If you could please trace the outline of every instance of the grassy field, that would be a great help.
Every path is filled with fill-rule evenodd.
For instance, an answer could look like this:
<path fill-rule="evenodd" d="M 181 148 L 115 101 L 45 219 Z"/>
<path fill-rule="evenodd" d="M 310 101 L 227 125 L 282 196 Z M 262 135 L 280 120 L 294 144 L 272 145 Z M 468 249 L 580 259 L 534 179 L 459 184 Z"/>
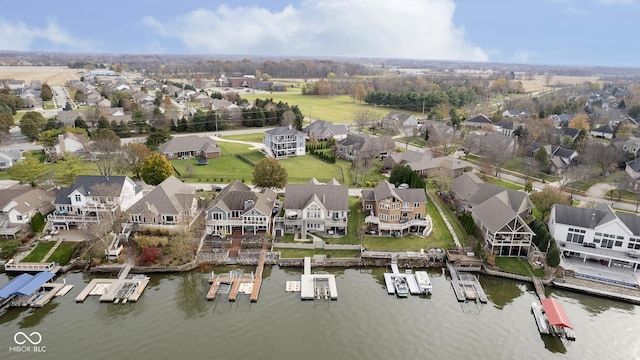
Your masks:
<path fill-rule="evenodd" d="M 522 185 L 509 181 L 499 179 L 492 176 L 489 176 L 485 175 L 482 179 L 486 182 L 492 184 L 500 186 L 506 188 L 516 190 L 521 190 L 525 188 Z"/>
<path fill-rule="evenodd" d="M 26 257 L 21 260 L 23 262 L 39 262 L 43 260 L 43 259 L 50 250 L 50 249 L 54 247 L 56 243 L 54 240 L 50 242 L 43 242 L 38 244 Z"/>
<path fill-rule="evenodd" d="M 362 103 L 353 101 L 351 97 L 347 95 L 330 97 L 326 97 L 307 95 L 303 95 L 297 92 L 285 92 L 279 93 L 276 92 L 267 94 L 242 94 L 241 97 L 246 99 L 251 102 L 258 98 L 262 99 L 271 98 L 275 101 L 287 102 L 290 106 L 297 105 L 300 109 L 306 118 L 315 119 L 320 119 L 333 122 L 344 123 L 352 122 L 356 111 L 363 110 L 370 110 L 374 112 L 381 118 L 392 110 L 391 108 L 376 107 Z"/>
<path fill-rule="evenodd" d="M 52 255 L 46 260 L 50 262 L 52 261 L 58 264 L 63 265 L 67 265 L 69 262 L 74 252 L 78 245 L 78 243 L 74 242 L 62 242 L 56 250 L 52 254 Z"/>
<path fill-rule="evenodd" d="M 314 177 L 322 182 L 328 182 L 332 177 L 342 184 L 350 185 L 350 177 L 348 171 L 343 170 L 343 163 L 339 162 L 332 164 L 327 163 L 310 155 L 303 156 L 298 156 L 280 160 L 279 163 L 286 168 L 289 175 L 288 180 L 289 183 L 306 183 L 310 178 Z"/>
<path fill-rule="evenodd" d="M 249 133 L 251 134 L 230 135 L 226 135 L 219 137 L 223 139 L 242 141 L 250 142 L 261 143 L 263 142 L 264 134 L 262 133 Z"/>
<path fill-rule="evenodd" d="M 460 242 L 464 245 L 468 245 L 468 236 L 466 232 L 462 227 L 460 223 L 456 217 L 451 211 L 448 206 L 444 203 L 438 195 L 431 192 L 432 196 L 442 210 L 454 230 Z M 427 205 L 427 213 L 431 214 L 436 213 L 437 215 L 437 210 L 434 205 L 430 200 Z M 452 248 L 455 244 L 453 240 L 451 236 Z M 433 215 L 432 216 L 432 221 L 436 222 Z M 443 224 L 445 227 L 447 225 Z M 447 233 L 448 235 L 448 228 Z"/>
<path fill-rule="evenodd" d="M 517 274 L 525 276 L 530 276 L 534 275 L 541 278 L 545 276 L 543 269 L 534 269 L 530 263 L 524 261 L 517 257 L 496 257 L 495 264 L 502 270 L 506 272 Z"/>

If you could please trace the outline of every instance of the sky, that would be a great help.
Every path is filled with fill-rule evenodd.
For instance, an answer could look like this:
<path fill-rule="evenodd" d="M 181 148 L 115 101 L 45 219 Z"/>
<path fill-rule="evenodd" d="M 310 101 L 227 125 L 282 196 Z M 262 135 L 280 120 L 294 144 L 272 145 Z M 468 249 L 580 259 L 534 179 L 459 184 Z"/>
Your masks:
<path fill-rule="evenodd" d="M 640 32 L 640 0 L 232 0 L 190 0 L 186 1 L 146 0 L 112 0 L 105 2 L 79 2 L 75 0 L 38 1 L 29 6 L 19 1 L 6 1 L 0 7 L 0 50 L 132 54 L 193 54 L 304 57 L 323 56 L 478 61 L 527 64 L 640 67 L 640 49 L 635 38 Z"/>

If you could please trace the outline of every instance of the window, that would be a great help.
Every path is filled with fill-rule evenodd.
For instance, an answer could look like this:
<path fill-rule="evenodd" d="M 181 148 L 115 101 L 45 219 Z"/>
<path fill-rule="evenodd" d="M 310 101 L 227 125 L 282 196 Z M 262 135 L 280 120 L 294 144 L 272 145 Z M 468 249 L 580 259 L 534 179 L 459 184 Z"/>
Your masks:
<path fill-rule="evenodd" d="M 166 215 L 165 217 L 165 221 L 168 222 L 173 222 L 175 221 L 175 217 L 172 215 Z"/>
<path fill-rule="evenodd" d="M 569 228 L 566 240 L 568 242 L 581 243 L 579 244 L 583 243 L 584 239 L 585 230 L 579 229 Z"/>
<path fill-rule="evenodd" d="M 140 215 L 133 215 L 131 216 L 132 222 L 141 222 L 141 218 Z"/>
<path fill-rule="evenodd" d="M 365 207 L 365 209 L 370 210 L 373 208 L 372 204 L 366 204 Z"/>
<path fill-rule="evenodd" d="M 19 221 L 22 221 L 23 219 L 22 215 L 16 215 L 16 219 Z"/>
<path fill-rule="evenodd" d="M 77 194 L 75 196 L 75 200 L 76 202 L 80 202 L 81 200 L 81 195 Z"/>

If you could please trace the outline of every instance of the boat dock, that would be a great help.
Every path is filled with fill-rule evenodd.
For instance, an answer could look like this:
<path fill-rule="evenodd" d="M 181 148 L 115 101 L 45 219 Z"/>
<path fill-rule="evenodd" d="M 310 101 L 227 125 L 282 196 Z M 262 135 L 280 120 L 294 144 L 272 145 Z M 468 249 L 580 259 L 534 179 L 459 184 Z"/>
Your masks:
<path fill-rule="evenodd" d="M 121 269 L 116 279 L 94 279 L 83 289 L 79 295 L 75 298 L 76 302 L 83 302 L 89 296 L 100 296 L 100 302 L 111 302 L 118 303 L 120 302 L 124 304 L 130 301 L 133 302 L 137 301 L 148 284 L 149 278 L 143 275 L 138 275 L 128 276 L 132 266 L 126 263 Z"/>
<path fill-rule="evenodd" d="M 11 261 L 4 265 L 5 272 L 31 273 L 48 271 L 54 274 L 60 271 L 61 267 L 54 262 L 45 263 L 33 262 L 25 262 L 13 263 Z"/>
<path fill-rule="evenodd" d="M 410 293 L 413 295 L 418 295 L 422 293 L 414 275 L 411 273 L 401 273 L 398 268 L 397 263 L 393 262 L 391 264 L 392 273 L 384 273 L 385 284 L 387 289 L 388 294 L 395 294 L 395 277 L 401 277 L 405 279 Z"/>
<path fill-rule="evenodd" d="M 476 276 L 469 273 L 459 273 L 451 263 L 446 264 L 451 277 L 451 283 L 456 297 L 459 302 L 467 301 L 468 300 L 479 301 L 482 303 L 487 303 L 488 299 Z"/>
<path fill-rule="evenodd" d="M 546 298 L 545 292 L 544 290 L 544 286 L 542 283 L 541 279 L 535 276 L 532 276 L 532 280 L 536 294 L 540 300 Z"/>
<path fill-rule="evenodd" d="M 544 287 L 540 278 L 534 276 L 532 279 L 536 294 L 540 300 L 540 305 L 536 302 L 532 302 L 531 310 L 540 334 L 547 335 L 551 335 L 565 338 L 571 341 L 575 341 L 575 332 L 560 301 L 552 298 L 546 298 Z"/>
<path fill-rule="evenodd" d="M 74 286 L 63 283 L 47 282 L 54 277 L 53 273 L 46 271 L 33 275 L 24 273 L 14 279 L 4 286 L 0 287 L 0 299 L 2 299 L 2 307 L 27 307 L 40 308 L 46 305 L 54 296 L 63 296 Z"/>
<path fill-rule="evenodd" d="M 263 274 L 264 265 L 266 257 L 266 251 L 262 250 L 256 272 L 248 275 L 244 274 L 242 270 L 234 270 L 228 273 L 216 275 L 212 273 L 212 277 L 209 279 L 210 287 L 206 296 L 207 300 L 214 300 L 217 294 L 223 294 L 227 295 L 229 301 L 236 301 L 239 294 L 243 294 L 250 295 L 250 301 L 255 302 L 258 300 Z"/>
<path fill-rule="evenodd" d="M 321 272 L 311 273 L 311 261 L 310 257 L 304 257 L 304 272 L 301 276 L 300 287 L 301 299 L 306 300 L 316 299 L 335 300 L 338 298 L 337 287 L 335 279 L 335 275 Z M 296 286 L 292 284 L 291 286 Z"/>

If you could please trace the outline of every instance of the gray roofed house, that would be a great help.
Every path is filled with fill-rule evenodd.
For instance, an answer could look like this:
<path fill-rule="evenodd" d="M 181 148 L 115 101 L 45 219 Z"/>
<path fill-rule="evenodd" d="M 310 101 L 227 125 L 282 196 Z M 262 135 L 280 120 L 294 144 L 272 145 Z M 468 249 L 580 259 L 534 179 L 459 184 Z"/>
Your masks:
<path fill-rule="evenodd" d="M 5 170 L 10 168 L 16 163 L 20 161 L 23 157 L 23 152 L 17 149 L 4 149 L 0 151 L 0 170 Z"/>
<path fill-rule="evenodd" d="M 71 126 L 75 127 L 75 119 L 80 118 L 86 122 L 87 121 L 87 117 L 83 111 L 77 110 L 66 111 L 60 110 L 56 115 L 57 120 L 62 123 L 66 126 Z"/>
<path fill-rule="evenodd" d="M 164 155 L 168 159 L 189 158 L 193 157 L 216 158 L 221 156 L 221 150 L 216 141 L 207 136 L 188 135 L 186 136 L 176 136 L 172 138 L 158 147 L 158 151 Z"/>
<path fill-rule="evenodd" d="M 395 133 L 400 132 L 404 133 L 405 131 L 410 130 L 416 129 L 418 125 L 418 122 L 413 115 L 405 113 L 395 111 L 391 111 L 383 118 L 381 123 L 383 128 L 391 131 Z"/>
<path fill-rule="evenodd" d="M 352 161 L 355 160 L 367 160 L 379 157 L 379 158 L 383 158 L 389 155 L 395 148 L 395 142 L 390 136 L 381 136 L 379 137 L 364 133 L 356 135 L 349 134 L 346 138 L 336 142 L 336 155 L 343 159 Z"/>
<path fill-rule="evenodd" d="M 590 133 L 592 136 L 602 138 L 608 139 L 612 139 L 613 138 L 615 133 L 615 129 L 612 125 L 608 124 L 591 130 Z"/>
<path fill-rule="evenodd" d="M 501 187 L 496 185 L 485 183 L 475 175 L 471 173 L 465 173 L 454 179 L 451 185 L 451 191 L 459 207 L 471 215 L 485 241 L 485 248 L 494 255 L 513 256 L 522 256 L 528 253 L 534 233 L 528 226 L 524 220 L 530 216 L 533 205 L 530 200 L 527 193 Z"/>
<path fill-rule="evenodd" d="M 463 122 L 463 126 L 468 127 L 483 128 L 488 127 L 493 129 L 493 121 L 489 118 L 482 114 L 479 114 L 475 116 L 468 119 Z"/>
<path fill-rule="evenodd" d="M 432 143 L 436 144 L 442 141 L 452 141 L 455 134 L 453 127 L 449 125 L 439 121 L 429 120 L 425 120 L 422 124 L 421 128 L 425 130 L 422 132 L 429 131 L 429 136 L 428 141 Z"/>
<path fill-rule="evenodd" d="M 576 150 L 566 148 L 556 145 L 549 145 L 551 144 L 544 145 L 535 142 L 531 144 L 529 155 L 528 154 L 527 160 L 530 164 L 534 162 L 535 154 L 543 147 L 548 155 L 551 166 L 550 170 L 556 174 L 559 174 L 563 172 L 574 163 L 579 154 Z"/>
<path fill-rule="evenodd" d="M 137 224 L 141 228 L 166 228 L 187 227 L 197 214 L 197 206 L 196 187 L 185 183 L 171 175 L 145 195 L 128 209 L 129 217 L 129 222 Z"/>
<path fill-rule="evenodd" d="M 383 162 L 383 170 L 391 169 L 397 164 L 408 165 L 411 169 L 416 171 L 420 175 L 424 177 L 432 177 L 436 176 L 455 177 L 460 175 L 466 167 L 473 165 L 466 161 L 447 156 L 433 157 L 430 151 L 421 152 L 409 151 L 401 153 L 393 153 L 385 158 Z"/>
<path fill-rule="evenodd" d="M 263 139 L 263 151 L 269 156 L 277 159 L 290 157 L 291 156 L 301 156 L 305 154 L 306 148 L 306 135 L 305 133 L 292 128 L 291 126 L 285 126 L 283 127 L 278 127 L 265 131 L 265 135 Z"/>
<path fill-rule="evenodd" d="M 67 229 L 72 225 L 84 225 L 101 221 L 106 218 L 113 222 L 117 213 L 126 210 L 142 197 L 142 188 L 126 176 L 98 176 L 80 175 L 70 187 L 60 189 L 54 201 L 55 211 L 47 217 L 53 226 Z"/>
<path fill-rule="evenodd" d="M 369 229 L 379 235 L 386 234 L 388 235 L 399 236 L 405 235 L 411 232 L 425 235 L 429 233 L 431 229 L 431 219 L 426 213 L 426 207 L 427 199 L 424 189 L 412 188 L 403 189 L 397 188 L 384 179 L 372 190 L 367 189 L 362 191 L 363 210 L 365 214 L 369 214 L 365 219 L 365 223 L 368 225 Z"/>
<path fill-rule="evenodd" d="M 270 189 L 263 189 L 259 192 L 253 190 L 238 180 L 225 187 L 214 200 L 206 212 L 206 233 L 209 235 L 226 235 L 231 234 L 235 231 L 239 231 L 243 234 L 248 233 L 271 233 L 271 220 L 273 215 L 277 194 Z"/>
<path fill-rule="evenodd" d="M 52 190 L 46 191 L 42 189 L 24 185 L 15 185 L 0 191 L 0 229 L 8 224 L 28 224 L 33 216 L 38 212 L 45 215 L 54 210 L 53 200 L 56 196 L 56 190 Z"/>
<path fill-rule="evenodd" d="M 309 138 L 312 136 L 319 141 L 327 141 L 331 139 L 341 140 L 346 137 L 348 133 L 348 127 L 344 124 L 335 124 L 331 122 L 321 120 L 317 120 L 312 123 L 303 129 L 303 132 L 305 132 Z"/>
<path fill-rule="evenodd" d="M 636 158 L 636 159 L 626 162 L 625 167 L 625 171 L 630 177 L 635 182 L 634 187 L 636 190 L 638 187 L 638 182 L 640 182 L 640 158 Z"/>
<path fill-rule="evenodd" d="M 531 112 L 527 110 L 505 110 L 502 115 L 503 117 L 512 118 L 516 118 L 521 117 L 519 118 L 527 117 L 531 115 Z"/>
<path fill-rule="evenodd" d="M 634 214 L 620 213 L 614 211 L 608 203 L 602 203 L 593 208 L 580 208 L 559 204 L 554 205 L 551 209 L 548 224 L 550 233 L 563 250 L 572 251 L 585 258 L 593 257 L 607 260 L 610 266 L 613 261 L 621 261 L 632 266 L 635 271 L 640 263 L 638 252 L 640 248 L 640 217 Z"/>
<path fill-rule="evenodd" d="M 513 133 L 517 128 L 520 124 L 519 122 L 515 122 L 511 120 L 505 119 L 501 120 L 501 121 L 494 123 L 494 126 L 498 128 L 500 133 L 504 136 L 510 137 L 513 136 Z"/>
<path fill-rule="evenodd" d="M 287 184 L 285 189 L 284 216 L 275 218 L 275 236 L 281 236 L 287 233 L 299 233 L 302 239 L 307 239 L 307 232 L 316 233 L 325 236 L 345 236 L 347 231 L 347 219 L 349 211 L 348 196 L 348 187 L 340 184 L 333 178 L 327 183 L 322 183 L 313 178 L 305 184 Z"/>

